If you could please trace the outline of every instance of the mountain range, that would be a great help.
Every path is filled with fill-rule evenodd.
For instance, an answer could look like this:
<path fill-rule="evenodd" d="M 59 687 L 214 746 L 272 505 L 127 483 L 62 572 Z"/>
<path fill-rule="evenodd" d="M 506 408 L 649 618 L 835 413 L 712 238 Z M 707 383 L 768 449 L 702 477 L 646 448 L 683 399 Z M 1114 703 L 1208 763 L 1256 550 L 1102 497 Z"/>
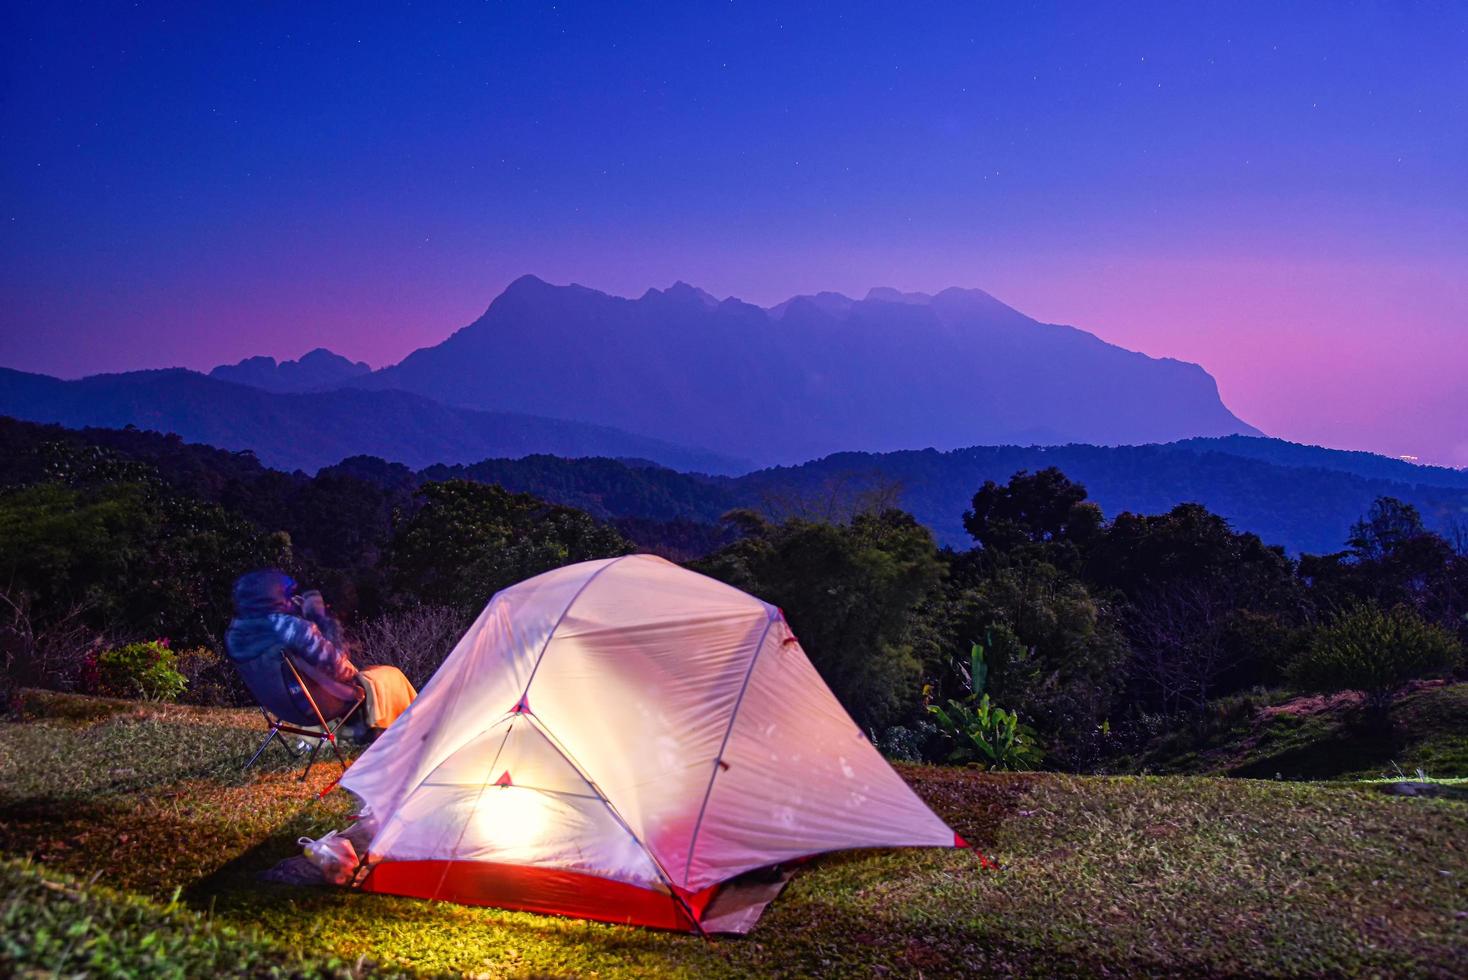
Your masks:
<path fill-rule="evenodd" d="M 0 411 L 24 419 L 77 425 L 161 428 L 231 450 L 252 450 L 271 466 L 312 470 L 361 453 L 418 467 L 532 453 L 640 458 L 683 470 L 729 475 L 768 465 L 793 465 L 841 451 L 949 450 L 983 444 L 1134 444 L 1257 432 L 1224 407 L 1212 378 L 1198 365 L 1123 350 L 1079 329 L 1034 321 L 978 289 L 948 289 L 933 295 L 876 288 L 859 300 L 832 292 L 796 296 L 767 310 L 729 297 L 721 300 L 684 282 L 628 300 L 577 285 L 557 286 L 528 275 L 513 282 L 474 323 L 380 371 L 320 347 L 292 361 L 260 356 L 213 368 L 207 376 L 179 369 L 129 372 L 67 381 L 7 370 L 0 374 Z"/>
<path fill-rule="evenodd" d="M 347 381 L 353 387 L 406 390 L 456 406 L 586 420 L 767 465 L 791 464 L 846 450 L 950 449 L 981 444 L 1143 444 L 1197 436 L 1259 433 L 1225 408 L 1213 379 L 1199 365 L 1127 351 L 1073 327 L 1039 323 L 977 289 L 947 289 L 934 295 L 875 288 L 861 301 L 835 293 L 798 296 L 767 310 L 732 298 L 720 300 L 684 282 L 628 300 L 577 285 L 557 286 L 528 275 L 513 282 L 478 319 L 437 345 L 415 351 L 398 364 Z"/>
<path fill-rule="evenodd" d="M 509 412 L 486 412 L 447 406 L 407 391 L 374 391 L 348 388 L 300 393 L 277 393 L 180 369 L 132 372 L 67 381 L 0 368 L 0 414 L 37 422 L 51 422 L 70 427 L 135 427 L 175 433 L 187 440 L 236 451 L 252 451 L 270 468 L 314 471 L 350 456 L 367 454 L 421 468 L 436 463 L 466 463 L 490 457 L 518 457 L 533 453 L 550 453 L 567 457 L 606 456 L 644 459 L 679 469 L 728 474 L 749 469 L 748 463 L 597 425 Z"/>

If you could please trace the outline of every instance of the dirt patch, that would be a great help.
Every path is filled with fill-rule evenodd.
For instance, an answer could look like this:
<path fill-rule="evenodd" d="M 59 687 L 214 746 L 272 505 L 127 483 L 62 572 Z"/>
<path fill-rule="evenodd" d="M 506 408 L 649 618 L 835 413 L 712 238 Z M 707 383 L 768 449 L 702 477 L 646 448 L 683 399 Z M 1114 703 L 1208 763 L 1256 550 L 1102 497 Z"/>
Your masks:
<path fill-rule="evenodd" d="M 1343 691 L 1328 695 L 1314 695 L 1298 697 L 1282 703 L 1261 708 L 1258 716 L 1259 720 L 1268 721 L 1281 716 L 1307 717 L 1329 712 L 1333 713 L 1359 707 L 1364 701 L 1363 694 L 1355 691 Z"/>

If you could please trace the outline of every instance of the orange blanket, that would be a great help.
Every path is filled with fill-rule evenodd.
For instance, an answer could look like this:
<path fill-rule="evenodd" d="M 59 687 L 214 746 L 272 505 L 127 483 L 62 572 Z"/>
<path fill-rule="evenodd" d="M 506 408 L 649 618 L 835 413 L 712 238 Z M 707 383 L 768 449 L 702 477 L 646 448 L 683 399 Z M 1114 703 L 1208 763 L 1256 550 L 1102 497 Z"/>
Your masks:
<path fill-rule="evenodd" d="M 364 708 L 368 727 L 375 729 L 386 729 L 416 698 L 416 691 L 409 680 L 394 666 L 378 665 L 360 669 L 355 677 L 367 696 Z"/>

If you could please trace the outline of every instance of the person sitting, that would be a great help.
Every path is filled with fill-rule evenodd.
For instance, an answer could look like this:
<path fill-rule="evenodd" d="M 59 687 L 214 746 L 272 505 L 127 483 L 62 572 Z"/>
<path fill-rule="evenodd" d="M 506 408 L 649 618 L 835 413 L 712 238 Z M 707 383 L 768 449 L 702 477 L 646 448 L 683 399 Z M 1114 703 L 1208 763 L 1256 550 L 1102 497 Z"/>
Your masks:
<path fill-rule="evenodd" d="M 327 721 L 341 717 L 367 692 L 366 717 L 360 727 L 355 721 L 344 730 L 360 738 L 384 730 L 417 696 L 410 682 L 393 666 L 375 666 L 359 670 L 351 661 L 341 626 L 328 610 L 319 591 L 298 592 L 296 582 L 283 571 L 268 569 L 247 573 L 234 584 L 235 617 L 227 630 L 225 644 L 230 658 L 260 705 L 279 717 L 298 723 L 315 723 L 311 698 Z M 287 653 L 309 690 L 309 699 L 284 658 Z"/>

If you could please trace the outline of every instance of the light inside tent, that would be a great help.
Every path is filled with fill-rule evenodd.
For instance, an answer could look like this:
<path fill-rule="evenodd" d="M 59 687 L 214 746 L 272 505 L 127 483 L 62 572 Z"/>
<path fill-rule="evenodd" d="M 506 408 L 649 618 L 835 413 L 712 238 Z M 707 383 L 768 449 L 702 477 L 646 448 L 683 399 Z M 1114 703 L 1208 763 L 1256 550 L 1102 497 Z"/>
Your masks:
<path fill-rule="evenodd" d="M 550 815 L 545 795 L 533 789 L 512 785 L 491 786 L 482 794 L 477 805 L 475 817 L 480 841 L 499 850 L 518 850 L 531 847 L 542 838 L 547 828 Z"/>

